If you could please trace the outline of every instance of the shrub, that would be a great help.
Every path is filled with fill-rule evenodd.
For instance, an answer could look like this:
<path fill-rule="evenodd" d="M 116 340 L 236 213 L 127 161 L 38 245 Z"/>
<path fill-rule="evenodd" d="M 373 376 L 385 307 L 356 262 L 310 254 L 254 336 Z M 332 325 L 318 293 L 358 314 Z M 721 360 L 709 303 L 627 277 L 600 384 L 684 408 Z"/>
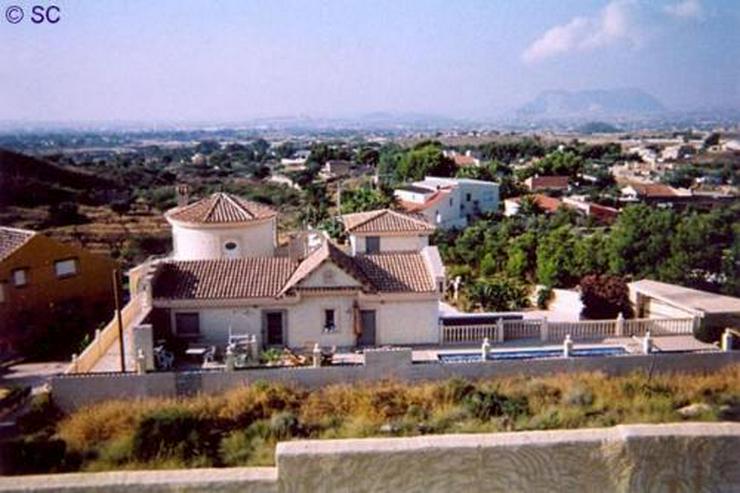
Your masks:
<path fill-rule="evenodd" d="M 469 395 L 463 401 L 464 405 L 471 415 L 482 420 L 488 420 L 497 416 L 502 416 L 515 417 L 519 415 L 527 413 L 527 401 L 526 397 L 510 397 L 502 394 L 494 390 L 490 391 L 477 390 Z"/>
<path fill-rule="evenodd" d="M 179 407 L 171 407 L 155 411 L 143 417 L 134 432 L 132 445 L 134 457 L 138 460 L 147 461 L 157 458 L 174 458 L 186 461 L 200 455 L 206 455 L 210 439 L 205 423 L 201 422 L 192 411 Z"/>
<path fill-rule="evenodd" d="M 632 314 L 631 304 L 629 300 L 628 289 L 626 282 L 619 277 L 604 275 L 587 275 L 580 281 L 581 297 L 584 306 L 582 314 L 585 318 L 598 319 L 603 319 L 614 318 L 621 312 L 625 317 L 630 317 Z"/>
<path fill-rule="evenodd" d="M 282 411 L 272 416 L 269 427 L 271 435 L 278 440 L 289 438 L 297 433 L 299 426 L 298 420 L 295 414 L 289 411 Z"/>
<path fill-rule="evenodd" d="M 567 405 L 584 407 L 592 405 L 594 401 L 594 396 L 591 390 L 581 385 L 575 385 L 568 390 L 563 396 L 562 401 Z"/>
<path fill-rule="evenodd" d="M 18 418 L 17 423 L 18 427 L 23 434 L 32 434 L 53 426 L 62 414 L 52 401 L 50 393 L 45 392 L 36 395 L 32 398 L 29 411 Z"/>
<path fill-rule="evenodd" d="M 553 297 L 554 293 L 552 287 L 548 286 L 540 288 L 537 294 L 537 298 L 536 303 L 538 308 L 542 310 L 548 309 L 549 304 Z"/>

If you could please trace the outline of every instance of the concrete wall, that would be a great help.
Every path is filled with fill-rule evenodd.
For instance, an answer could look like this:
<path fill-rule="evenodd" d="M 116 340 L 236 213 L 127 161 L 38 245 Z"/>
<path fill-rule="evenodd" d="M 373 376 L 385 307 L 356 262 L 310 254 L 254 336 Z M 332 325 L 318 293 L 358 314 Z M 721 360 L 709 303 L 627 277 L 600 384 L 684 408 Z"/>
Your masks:
<path fill-rule="evenodd" d="M 443 380 L 454 377 L 474 379 L 516 375 L 538 376 L 565 373 L 600 371 L 610 375 L 621 375 L 640 370 L 661 373 L 710 372 L 731 364 L 740 363 L 740 352 L 714 353 L 671 353 L 655 355 L 637 355 L 614 357 L 598 357 L 517 361 L 492 361 L 473 363 L 441 364 L 436 362 L 411 364 L 411 349 L 381 350 L 367 350 L 365 365 L 312 368 L 265 368 L 242 370 L 231 372 L 212 371 L 183 373 L 152 373 L 144 375 L 96 374 L 68 375 L 51 378 L 53 400 L 63 411 L 70 411 L 82 406 L 106 400 L 151 397 L 172 397 L 183 393 L 183 382 L 187 381 L 187 393 L 215 393 L 258 381 L 281 382 L 313 388 L 334 384 L 377 380 L 388 378 L 411 381 Z"/>
<path fill-rule="evenodd" d="M 235 241 L 239 246 L 239 257 L 273 256 L 276 245 L 276 218 L 267 221 L 235 226 L 227 228 L 223 227 L 193 227 L 173 223 L 173 239 L 174 259 L 179 260 L 190 260 L 227 258 L 223 246 L 228 241 Z"/>
<path fill-rule="evenodd" d="M 70 493 L 100 491 L 190 492 L 199 491 L 246 492 L 413 492 L 548 492 L 552 491 L 583 492 L 669 491 L 674 492 L 734 492 L 740 489 L 740 423 L 680 423 L 663 425 L 622 425 L 611 428 L 460 435 L 432 435 L 408 438 L 321 440 L 282 442 L 276 448 L 276 468 L 248 468 L 92 473 L 0 478 L 0 492 L 65 491 Z"/>

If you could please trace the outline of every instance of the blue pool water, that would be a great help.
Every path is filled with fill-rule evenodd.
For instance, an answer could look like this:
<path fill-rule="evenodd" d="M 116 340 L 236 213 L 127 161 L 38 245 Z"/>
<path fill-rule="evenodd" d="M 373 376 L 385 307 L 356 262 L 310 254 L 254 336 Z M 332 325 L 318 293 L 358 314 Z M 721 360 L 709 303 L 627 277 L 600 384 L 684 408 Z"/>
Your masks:
<path fill-rule="evenodd" d="M 488 360 L 520 360 L 544 358 L 553 358 L 562 357 L 563 353 L 562 349 L 548 349 L 546 350 L 536 349 L 530 350 L 508 351 L 491 351 L 488 356 Z M 628 354 L 623 347 L 612 346 L 610 347 L 599 347 L 575 349 L 571 352 L 572 357 L 612 356 Z M 481 362 L 481 356 L 480 351 L 475 353 L 442 353 L 438 354 L 439 361 L 443 363 L 462 363 Z"/>

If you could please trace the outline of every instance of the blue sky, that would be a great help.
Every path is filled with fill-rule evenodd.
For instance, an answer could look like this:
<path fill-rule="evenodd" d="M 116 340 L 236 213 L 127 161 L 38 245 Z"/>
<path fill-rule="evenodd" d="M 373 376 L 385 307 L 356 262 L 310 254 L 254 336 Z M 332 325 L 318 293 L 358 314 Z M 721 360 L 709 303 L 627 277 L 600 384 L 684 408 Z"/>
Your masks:
<path fill-rule="evenodd" d="M 740 107 L 740 2 L 733 0 L 596 0 L 314 1 L 130 1 L 56 0 L 63 18 L 55 25 L 37 25 L 30 22 L 30 6 L 44 2 L 0 1 L 0 121 L 235 121 L 268 116 L 349 116 L 378 111 L 398 113 L 416 112 L 475 118 L 495 115 L 518 106 L 544 90 L 640 87 L 675 109 L 722 106 Z M 10 3 L 23 7 L 28 15 L 14 26 L 5 20 L 4 11 Z"/>

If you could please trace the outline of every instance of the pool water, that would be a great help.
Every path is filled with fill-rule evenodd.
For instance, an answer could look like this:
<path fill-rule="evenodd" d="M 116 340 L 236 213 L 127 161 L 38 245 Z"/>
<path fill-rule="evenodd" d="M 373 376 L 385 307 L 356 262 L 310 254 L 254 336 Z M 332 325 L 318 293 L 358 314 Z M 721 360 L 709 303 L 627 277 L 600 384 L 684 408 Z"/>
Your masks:
<path fill-rule="evenodd" d="M 553 358 L 562 357 L 563 353 L 562 349 L 548 349 L 546 350 L 535 349 L 531 350 L 503 351 L 491 351 L 488 355 L 488 361 L 495 360 L 522 360 L 544 358 Z M 628 354 L 624 347 L 612 346 L 608 347 L 598 347 L 573 349 L 570 356 L 574 357 L 613 356 Z M 475 353 L 442 353 L 438 354 L 439 361 L 443 363 L 464 363 L 481 362 L 481 356 L 480 351 Z"/>

